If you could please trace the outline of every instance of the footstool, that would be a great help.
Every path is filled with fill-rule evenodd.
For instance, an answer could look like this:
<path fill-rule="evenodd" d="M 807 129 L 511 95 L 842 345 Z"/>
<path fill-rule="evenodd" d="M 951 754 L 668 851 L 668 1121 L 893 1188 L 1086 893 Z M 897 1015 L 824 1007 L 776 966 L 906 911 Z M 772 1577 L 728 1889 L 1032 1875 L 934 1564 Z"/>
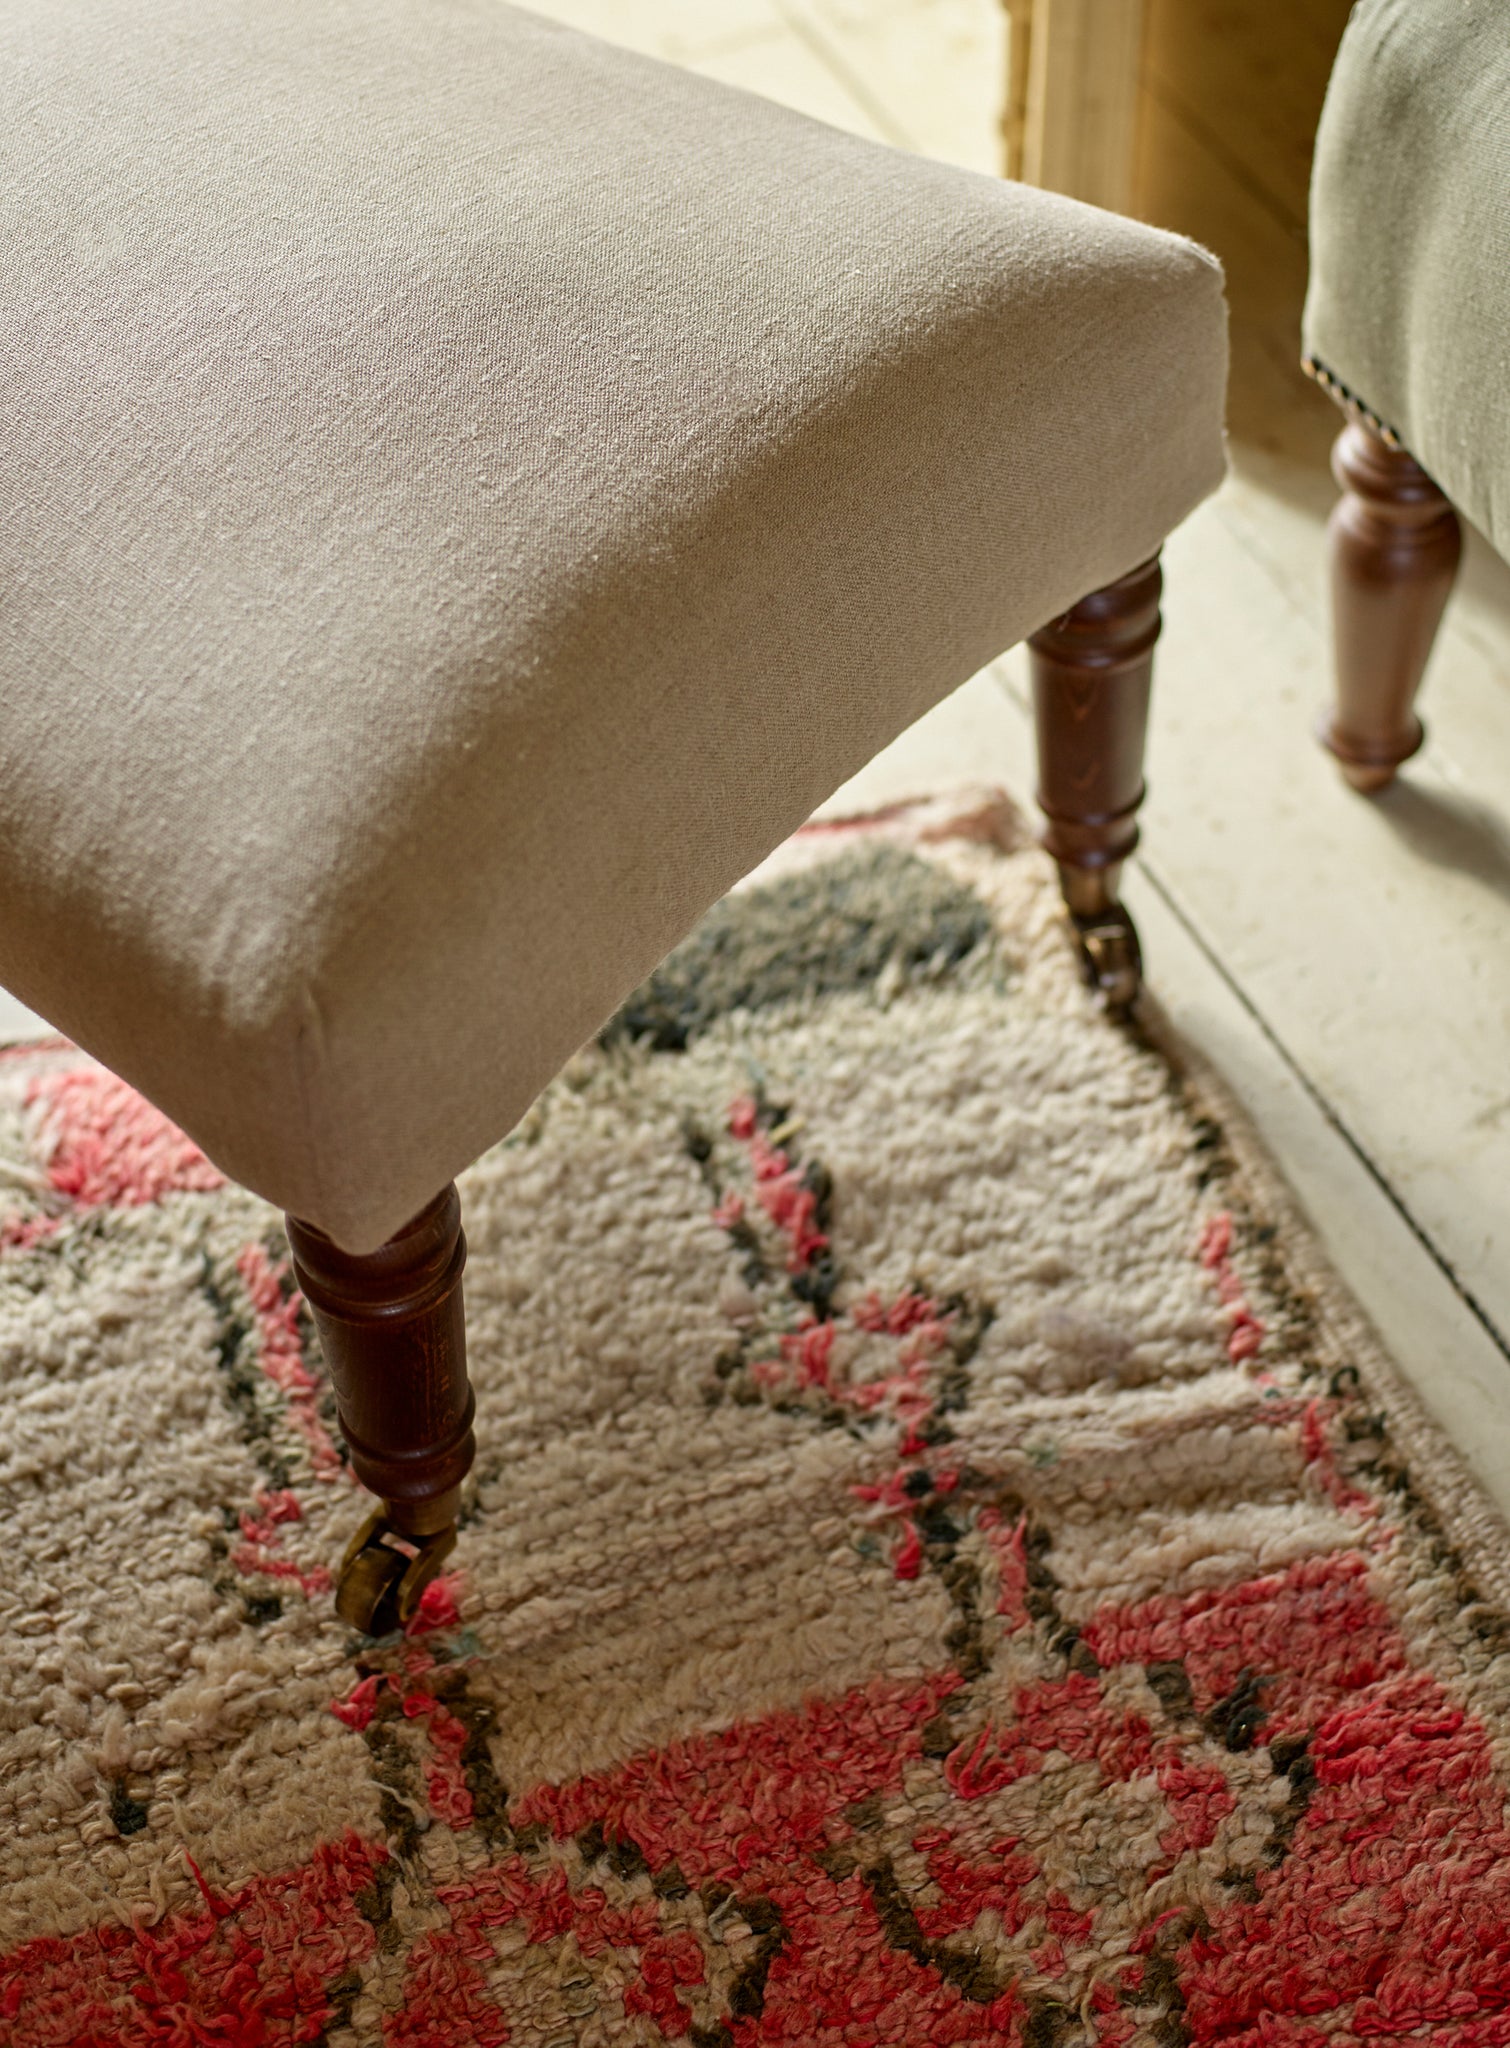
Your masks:
<path fill-rule="evenodd" d="M 1510 211 L 1506 205 L 1510 134 L 1510 11 L 1502 0 L 1359 0 L 1350 17 L 1331 76 L 1316 143 L 1310 210 L 1311 263 L 1303 328 L 1304 365 L 1348 416 L 1333 448 L 1332 468 L 1343 493 L 1329 522 L 1336 695 L 1320 732 L 1348 782 L 1365 794 L 1384 789 L 1423 742 L 1415 701 L 1461 558 L 1461 512 L 1510 560 L 1510 379 L 1506 375 L 1505 333 L 1510 317 Z"/>
<path fill-rule="evenodd" d="M 485 0 L 13 0 L 0 27 L 0 188 L 7 276 L 0 326 L 0 981 L 178 1121 L 222 1169 L 286 1211 L 298 1277 L 319 1329 L 355 1471 L 383 1504 L 344 1564 L 339 1611 L 374 1632 L 401 1623 L 448 1549 L 473 1448 L 459 1281 L 465 1253 L 453 1175 L 511 1128 L 540 1089 L 711 903 L 886 741 L 1002 649 L 1034 632 L 1047 839 L 1107 997 L 1131 996 L 1137 960 L 1116 877 L 1134 843 L 1162 540 L 1223 473 L 1224 314 L 1218 266 L 1192 244 L 1061 199 L 915 159 Z"/>

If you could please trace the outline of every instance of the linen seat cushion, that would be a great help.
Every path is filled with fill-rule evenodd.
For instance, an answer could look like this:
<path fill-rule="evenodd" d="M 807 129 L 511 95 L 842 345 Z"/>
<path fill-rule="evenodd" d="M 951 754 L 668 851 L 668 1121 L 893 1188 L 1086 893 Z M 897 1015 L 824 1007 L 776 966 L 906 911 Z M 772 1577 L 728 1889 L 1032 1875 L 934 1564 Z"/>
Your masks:
<path fill-rule="evenodd" d="M 1510 3 L 1496 0 L 1357 0 L 1334 65 L 1316 142 L 1311 199 L 1311 269 L 1302 335 L 1306 352 L 1403 443 L 1455 504 L 1510 556 L 1510 384 L 1505 343 L 1510 330 Z"/>
<path fill-rule="evenodd" d="M 0 203 L 8 276 L 0 322 L 0 811 L 0 981 L 155 1100 L 231 1175 L 360 1252 L 377 1244 L 521 1115 L 537 1091 L 704 909 L 884 742 L 1005 646 L 1147 556 L 1221 476 L 1225 328 L 1218 266 L 1193 245 L 1056 198 L 918 160 L 483 0 L 15 0 L 0 26 Z"/>

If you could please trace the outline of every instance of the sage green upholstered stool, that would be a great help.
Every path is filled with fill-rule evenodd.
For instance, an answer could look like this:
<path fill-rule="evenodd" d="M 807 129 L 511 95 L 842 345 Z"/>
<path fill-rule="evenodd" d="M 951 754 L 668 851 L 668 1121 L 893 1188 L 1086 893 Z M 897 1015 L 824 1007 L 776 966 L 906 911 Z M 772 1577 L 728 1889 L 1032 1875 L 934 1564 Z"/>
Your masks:
<path fill-rule="evenodd" d="M 1460 556 L 1459 510 L 1510 556 L 1510 0 L 1357 0 L 1335 64 L 1317 138 L 1311 200 L 1311 270 L 1304 324 L 1305 365 L 1349 414 L 1332 459 L 1343 494 L 1331 526 L 1337 699 L 1321 734 L 1353 784 L 1366 792 L 1385 786 L 1423 739 L 1413 706 Z"/>
<path fill-rule="evenodd" d="M 13 0 L 0 17 L 0 193 L 6 266 L 0 334 L 0 981 L 159 1104 L 223 1169 L 284 1209 L 359 1475 L 387 1505 L 346 1563 L 341 1609 L 374 1629 L 403 1618 L 446 1548 L 471 1450 L 454 1174 L 514 1124 L 540 1088 L 703 911 L 883 743 L 1003 648 L 1038 629 L 1049 831 L 1090 956 L 1114 1000 L 1130 995 L 1137 963 L 1115 876 L 1133 842 L 1162 538 L 1220 479 L 1225 326 L 1218 267 L 1191 244 L 1055 198 L 908 157 L 484 0 Z"/>

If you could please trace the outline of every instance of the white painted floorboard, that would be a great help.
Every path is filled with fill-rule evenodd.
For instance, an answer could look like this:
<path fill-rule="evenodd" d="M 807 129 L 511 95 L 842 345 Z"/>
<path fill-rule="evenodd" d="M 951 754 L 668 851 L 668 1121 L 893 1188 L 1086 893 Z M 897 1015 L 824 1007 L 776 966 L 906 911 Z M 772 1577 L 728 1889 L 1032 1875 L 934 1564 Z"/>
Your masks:
<path fill-rule="evenodd" d="M 42 1019 L 36 1016 L 6 991 L 0 987 L 0 1044 L 30 1040 L 48 1035 L 49 1028 Z"/>

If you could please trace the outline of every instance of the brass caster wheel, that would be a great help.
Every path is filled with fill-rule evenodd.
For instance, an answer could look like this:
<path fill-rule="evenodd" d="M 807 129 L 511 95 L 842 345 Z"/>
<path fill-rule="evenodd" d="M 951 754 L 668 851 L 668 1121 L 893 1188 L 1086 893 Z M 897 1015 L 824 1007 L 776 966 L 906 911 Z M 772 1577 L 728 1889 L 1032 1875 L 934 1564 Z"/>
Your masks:
<path fill-rule="evenodd" d="M 412 1536 L 394 1526 L 381 1511 L 370 1517 L 347 1548 L 338 1579 L 335 1600 L 336 1611 L 347 1623 L 372 1637 L 383 1637 L 403 1628 L 414 1615 L 426 1585 L 431 1581 L 457 1542 L 454 1525 L 426 1537 Z"/>
<path fill-rule="evenodd" d="M 1110 1014 L 1124 1015 L 1135 1001 L 1142 984 L 1142 961 L 1138 935 L 1129 913 L 1118 903 L 1099 911 L 1074 917 L 1087 980 Z"/>

